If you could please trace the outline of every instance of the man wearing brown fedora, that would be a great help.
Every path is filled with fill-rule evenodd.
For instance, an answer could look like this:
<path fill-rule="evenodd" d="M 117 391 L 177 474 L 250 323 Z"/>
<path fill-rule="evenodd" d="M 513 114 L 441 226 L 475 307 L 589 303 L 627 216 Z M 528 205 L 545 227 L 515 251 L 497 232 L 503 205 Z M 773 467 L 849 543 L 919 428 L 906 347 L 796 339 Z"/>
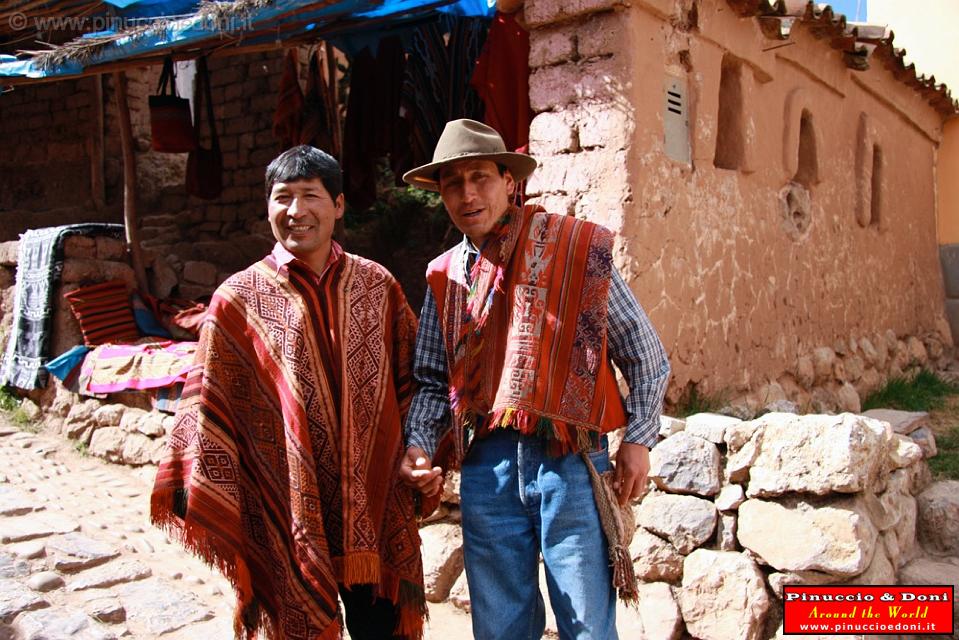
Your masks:
<path fill-rule="evenodd" d="M 550 599 L 561 639 L 615 640 L 615 601 L 606 543 L 595 503 L 586 458 L 602 473 L 610 468 L 606 434 L 625 426 L 626 433 L 616 458 L 614 486 L 621 504 L 638 497 L 644 489 L 649 466 L 648 451 L 656 442 L 661 407 L 669 372 L 665 351 L 643 310 L 612 265 L 613 233 L 598 225 L 568 216 L 549 214 L 537 206 L 513 206 L 518 184 L 537 168 L 533 157 L 507 151 L 497 131 L 472 119 L 448 122 L 430 163 L 404 174 L 406 183 L 439 193 L 453 223 L 465 236 L 462 242 L 431 262 L 426 273 L 430 291 L 424 302 L 415 348 L 414 377 L 418 385 L 406 424 L 407 452 L 400 469 L 402 479 L 431 499 L 439 494 L 445 469 L 460 469 L 463 540 L 474 636 L 483 640 L 541 638 L 545 625 L 544 601 L 539 589 L 538 560 L 542 554 Z M 624 400 L 616 383 L 613 362 L 627 381 L 630 391 Z"/>

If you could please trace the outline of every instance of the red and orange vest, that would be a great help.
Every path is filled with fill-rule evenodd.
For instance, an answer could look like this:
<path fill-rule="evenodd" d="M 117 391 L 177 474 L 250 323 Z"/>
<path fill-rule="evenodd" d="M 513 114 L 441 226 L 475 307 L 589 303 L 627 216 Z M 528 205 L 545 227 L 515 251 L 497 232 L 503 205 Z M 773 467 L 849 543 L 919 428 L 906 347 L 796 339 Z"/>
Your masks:
<path fill-rule="evenodd" d="M 465 307 L 470 285 L 459 245 L 431 261 L 426 277 L 435 300 L 451 372 L 465 370 L 456 366 L 460 358 L 479 357 L 481 366 L 464 368 L 481 379 L 466 381 L 450 376 L 450 395 L 453 406 L 453 466 L 459 464 L 473 434 L 483 435 L 493 428 L 512 428 L 546 438 L 553 456 L 596 447 L 600 435 L 626 424 L 624 407 L 607 350 L 607 317 L 609 288 L 611 280 L 613 234 L 608 229 L 589 222 L 529 208 L 515 212 L 523 216 L 519 237 L 506 266 L 501 290 L 495 294 L 476 354 L 459 340 L 464 323 L 471 321 Z"/>

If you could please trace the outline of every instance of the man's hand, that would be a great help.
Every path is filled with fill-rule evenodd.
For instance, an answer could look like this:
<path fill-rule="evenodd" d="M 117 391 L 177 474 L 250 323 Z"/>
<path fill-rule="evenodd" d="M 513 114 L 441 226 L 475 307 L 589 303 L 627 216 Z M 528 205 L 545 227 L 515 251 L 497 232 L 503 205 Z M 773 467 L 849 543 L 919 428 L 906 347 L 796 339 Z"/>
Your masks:
<path fill-rule="evenodd" d="M 648 473 L 650 468 L 649 457 L 649 450 L 645 445 L 623 442 L 620 446 L 616 458 L 614 487 L 617 491 L 617 496 L 620 504 L 625 505 L 628 501 L 637 499 L 642 496 L 646 489 Z"/>
<path fill-rule="evenodd" d="M 442 488 L 442 469 L 438 467 L 431 467 L 431 460 L 424 450 L 418 447 L 409 447 L 401 463 L 399 474 L 402 481 L 409 486 L 418 490 L 428 497 L 436 495 Z"/>

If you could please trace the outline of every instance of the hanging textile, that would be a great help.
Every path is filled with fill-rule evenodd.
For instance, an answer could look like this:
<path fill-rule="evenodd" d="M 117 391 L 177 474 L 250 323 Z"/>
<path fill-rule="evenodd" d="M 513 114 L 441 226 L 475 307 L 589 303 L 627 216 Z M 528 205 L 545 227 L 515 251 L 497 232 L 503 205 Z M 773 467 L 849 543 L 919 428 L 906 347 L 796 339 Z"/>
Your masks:
<path fill-rule="evenodd" d="M 352 58 L 350 68 L 350 86 L 342 149 L 342 162 L 344 174 L 344 190 L 347 202 L 355 209 L 366 209 L 376 200 L 376 160 L 391 153 L 400 142 L 397 136 L 397 126 L 405 62 L 404 51 L 399 37 L 393 36 L 380 41 L 375 53 L 368 47 Z"/>
<path fill-rule="evenodd" d="M 307 88 L 304 98 L 301 122 L 301 128 L 299 140 L 300 144 L 309 144 L 322 150 L 335 157 L 340 157 L 339 149 L 335 148 L 334 129 L 336 125 L 335 114 L 331 109 L 331 105 L 335 108 L 329 85 L 321 70 L 319 59 L 319 48 L 310 53 L 309 71 L 307 82 Z"/>
<path fill-rule="evenodd" d="M 420 26 L 410 40 L 402 97 L 402 112 L 409 135 L 405 151 L 395 155 L 392 162 L 395 175 L 401 176 L 407 169 L 430 162 L 433 150 L 447 121 L 460 118 L 482 120 L 483 103 L 468 82 L 486 39 L 489 22 L 486 18 L 444 18 Z"/>
<path fill-rule="evenodd" d="M 47 373 L 43 366 L 48 357 L 53 311 L 53 294 L 63 268 L 63 245 L 67 237 L 73 235 L 123 237 L 124 229 L 122 225 L 101 223 L 90 223 L 28 230 L 21 236 L 19 244 L 13 319 L 0 378 L 0 385 L 8 384 L 25 390 L 46 387 Z"/>
<path fill-rule="evenodd" d="M 532 117 L 529 99 L 529 33 L 516 22 L 515 14 L 497 13 L 491 25 L 488 36 L 472 76 L 471 85 L 477 91 L 485 106 L 483 121 L 501 134 L 508 150 L 523 152 L 528 144 L 530 122 Z"/>
<path fill-rule="evenodd" d="M 301 118 L 304 102 L 304 98 L 299 84 L 297 50 L 291 47 L 284 60 L 282 76 L 280 82 L 278 101 L 273 120 L 273 133 L 284 150 L 296 145 L 300 138 Z"/>
<path fill-rule="evenodd" d="M 196 88 L 194 99 L 194 117 L 196 148 L 190 151 L 187 161 L 185 187 L 188 194 L 207 200 L 219 198 L 223 188 L 223 157 L 219 143 L 213 105 L 210 79 L 205 56 L 199 58 L 197 65 Z M 203 104 L 210 132 L 210 147 L 204 147 L 201 143 L 203 111 Z"/>

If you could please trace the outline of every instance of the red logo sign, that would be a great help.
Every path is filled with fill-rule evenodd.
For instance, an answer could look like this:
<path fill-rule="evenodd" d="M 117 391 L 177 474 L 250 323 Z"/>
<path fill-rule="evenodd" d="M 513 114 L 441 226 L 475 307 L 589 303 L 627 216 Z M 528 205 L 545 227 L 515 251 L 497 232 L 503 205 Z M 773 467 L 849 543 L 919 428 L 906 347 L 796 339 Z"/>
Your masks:
<path fill-rule="evenodd" d="M 786 585 L 783 589 L 784 614 L 783 633 L 798 635 L 851 634 L 902 634 L 947 635 L 953 633 L 955 626 L 954 613 L 955 595 L 953 586 L 864 585 L 834 586 L 830 585 L 812 586 Z"/>

